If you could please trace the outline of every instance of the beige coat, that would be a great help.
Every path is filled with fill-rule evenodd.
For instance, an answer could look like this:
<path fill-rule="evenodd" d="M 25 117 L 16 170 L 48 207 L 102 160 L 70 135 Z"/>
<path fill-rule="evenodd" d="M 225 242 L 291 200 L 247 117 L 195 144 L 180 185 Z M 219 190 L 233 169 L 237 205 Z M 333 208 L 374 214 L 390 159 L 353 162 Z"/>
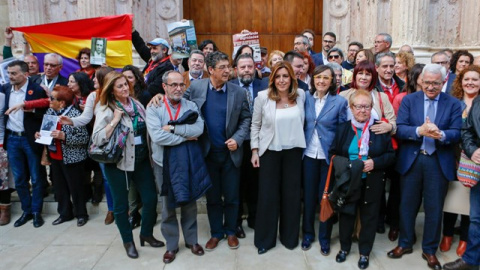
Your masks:
<path fill-rule="evenodd" d="M 393 125 L 393 128 L 391 132 L 392 135 L 396 133 L 396 116 L 392 105 L 389 100 L 388 96 L 384 93 L 380 93 L 380 96 L 383 104 L 384 112 L 384 116 L 389 122 L 389 123 Z M 380 107 L 380 103 L 378 101 L 378 91 L 375 89 L 372 90 L 374 98 L 373 104 L 374 103 L 373 109 L 374 109 L 380 118 L 382 116 L 382 112 Z M 356 89 L 350 89 L 345 91 L 341 91 L 339 95 L 345 98 L 349 101 L 350 96 L 353 94 Z"/>
<path fill-rule="evenodd" d="M 263 155 L 268 148 L 273 139 L 275 131 L 275 122 L 276 102 L 268 98 L 268 89 L 259 92 L 254 102 L 254 110 L 252 118 L 251 131 L 251 149 L 258 149 L 259 156 Z M 297 91 L 299 95 L 296 100 L 297 105 L 301 112 L 302 117 L 301 121 L 304 122 L 305 112 L 304 114 L 305 93 L 302 89 L 298 88 Z M 302 137 L 303 136 L 303 129 L 302 132 Z"/>

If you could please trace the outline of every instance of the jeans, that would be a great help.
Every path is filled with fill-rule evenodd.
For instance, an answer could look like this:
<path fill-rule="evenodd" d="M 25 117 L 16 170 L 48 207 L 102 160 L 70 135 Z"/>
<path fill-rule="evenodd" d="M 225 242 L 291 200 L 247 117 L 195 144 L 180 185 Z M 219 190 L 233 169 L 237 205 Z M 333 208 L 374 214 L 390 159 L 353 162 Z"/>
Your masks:
<path fill-rule="evenodd" d="M 7 149 L 8 155 L 8 159 L 13 175 L 17 192 L 20 200 L 23 212 L 28 214 L 33 213 L 39 213 L 42 211 L 43 201 L 43 184 L 40 178 L 40 156 L 35 152 L 28 142 L 27 137 L 23 136 L 8 135 L 8 140 Z M 27 165 L 30 173 L 32 189 L 32 194 L 30 194 L 29 187 L 29 180 L 26 173 L 27 169 Z M 26 159 L 27 164 L 23 163 Z"/>
<path fill-rule="evenodd" d="M 105 164 L 103 163 L 99 163 L 100 169 L 101 169 L 104 180 L 104 188 L 107 204 L 108 211 L 113 211 L 113 200 L 110 189 L 105 172 Z"/>
<path fill-rule="evenodd" d="M 480 211 L 480 184 L 478 184 L 471 189 L 470 196 L 470 221 L 469 232 L 466 251 L 463 256 L 463 260 L 472 265 L 480 265 Z"/>

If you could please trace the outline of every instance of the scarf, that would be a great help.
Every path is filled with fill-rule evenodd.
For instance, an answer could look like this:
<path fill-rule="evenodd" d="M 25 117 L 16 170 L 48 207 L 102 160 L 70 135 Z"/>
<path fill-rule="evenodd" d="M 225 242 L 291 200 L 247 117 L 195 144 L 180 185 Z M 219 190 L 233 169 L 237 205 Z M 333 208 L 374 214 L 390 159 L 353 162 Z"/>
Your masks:
<path fill-rule="evenodd" d="M 370 135 L 369 132 L 370 127 L 372 126 L 374 122 L 374 118 L 370 117 L 368 121 L 367 127 L 365 129 L 365 123 L 361 123 L 357 122 L 353 116 L 351 120 L 352 126 L 353 126 L 358 130 L 362 130 L 362 132 L 361 136 L 359 140 L 360 141 L 359 154 L 361 156 L 368 156 L 369 146 Z"/>

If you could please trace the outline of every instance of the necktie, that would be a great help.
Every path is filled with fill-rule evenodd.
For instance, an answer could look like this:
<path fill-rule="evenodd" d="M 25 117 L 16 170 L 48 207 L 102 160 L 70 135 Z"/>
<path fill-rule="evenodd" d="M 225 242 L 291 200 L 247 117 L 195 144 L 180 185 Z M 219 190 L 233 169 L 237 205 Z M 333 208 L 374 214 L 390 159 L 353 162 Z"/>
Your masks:
<path fill-rule="evenodd" d="M 253 113 L 253 99 L 252 94 L 249 89 L 249 85 L 245 84 L 242 86 L 245 88 L 247 97 L 247 100 L 249 104 L 249 108 L 251 113 Z"/>
<path fill-rule="evenodd" d="M 434 153 L 435 151 L 435 140 L 433 139 L 428 137 L 424 137 L 424 150 L 430 155 Z M 435 120 L 435 113 L 434 102 L 436 101 L 428 99 L 429 104 L 427 110 L 427 115 L 431 122 L 433 123 Z"/>

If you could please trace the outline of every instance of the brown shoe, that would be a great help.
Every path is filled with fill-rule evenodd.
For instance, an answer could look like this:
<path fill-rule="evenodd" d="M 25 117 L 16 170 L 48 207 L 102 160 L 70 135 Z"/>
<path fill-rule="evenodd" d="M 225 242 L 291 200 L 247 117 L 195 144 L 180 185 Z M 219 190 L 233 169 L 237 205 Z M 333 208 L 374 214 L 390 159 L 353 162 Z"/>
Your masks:
<path fill-rule="evenodd" d="M 405 254 L 410 254 L 414 251 L 413 250 L 412 248 L 403 248 L 399 246 L 398 246 L 389 252 L 387 254 L 388 257 L 391 258 L 395 259 L 400 258 Z"/>
<path fill-rule="evenodd" d="M 211 237 L 207 243 L 206 242 L 205 249 L 208 251 L 213 251 L 218 245 L 218 244 L 222 239 L 214 237 L 212 237 L 212 239 Z"/>
<path fill-rule="evenodd" d="M 10 223 L 11 218 L 11 214 L 10 207 L 11 209 L 11 204 L 0 204 L 0 226 L 6 225 Z"/>
<path fill-rule="evenodd" d="M 230 249 L 237 249 L 239 247 L 239 243 L 238 238 L 234 235 L 229 235 L 227 238 L 228 245 Z"/>
<path fill-rule="evenodd" d="M 113 223 L 114 221 L 114 216 L 113 211 L 108 211 L 105 219 L 105 225 L 109 225 Z"/>
<path fill-rule="evenodd" d="M 430 269 L 438 270 L 442 269 L 442 267 L 437 258 L 435 255 L 436 254 L 430 254 L 422 253 L 422 258 L 427 261 L 428 267 L 432 268 Z"/>
<path fill-rule="evenodd" d="M 200 256 L 204 255 L 204 251 L 202 247 L 202 246 L 197 243 L 197 244 L 192 245 L 186 244 L 186 247 L 191 249 L 191 252 L 195 255 Z"/>
<path fill-rule="evenodd" d="M 456 250 L 456 254 L 460 257 L 462 257 L 466 250 L 467 246 L 467 242 L 465 241 L 460 241 L 458 246 Z"/>
<path fill-rule="evenodd" d="M 175 260 L 176 256 L 177 252 L 178 254 L 179 249 L 178 248 L 172 251 L 167 250 L 164 255 L 163 258 L 163 262 L 167 264 L 173 262 Z"/>
<path fill-rule="evenodd" d="M 461 258 L 460 258 L 456 260 L 457 261 L 446 263 L 443 267 L 444 270 L 478 270 L 479 268 L 479 266 L 471 265 L 466 262 Z"/>
<path fill-rule="evenodd" d="M 451 236 L 443 236 L 442 240 L 441 241 L 440 246 L 439 248 L 441 252 L 446 252 L 450 250 L 453 241 L 453 237 Z"/>
<path fill-rule="evenodd" d="M 395 228 L 390 228 L 388 235 L 389 240 L 392 241 L 392 242 L 397 240 L 399 235 L 399 229 Z"/>

